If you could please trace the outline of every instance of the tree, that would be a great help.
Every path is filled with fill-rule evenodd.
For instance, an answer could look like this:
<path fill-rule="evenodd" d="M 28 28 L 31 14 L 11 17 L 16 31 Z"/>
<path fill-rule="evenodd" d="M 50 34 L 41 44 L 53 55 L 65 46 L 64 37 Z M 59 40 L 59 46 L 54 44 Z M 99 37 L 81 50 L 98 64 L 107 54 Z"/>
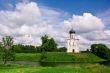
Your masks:
<path fill-rule="evenodd" d="M 6 36 L 2 38 L 1 46 L 1 50 L 2 54 L 1 57 L 4 64 L 7 64 L 7 61 L 11 61 L 15 59 L 14 51 L 13 46 L 13 38 L 10 36 Z"/>
<path fill-rule="evenodd" d="M 49 40 L 47 35 L 45 35 L 41 37 L 42 42 L 42 46 L 43 45 L 49 41 L 47 40 Z"/>
<path fill-rule="evenodd" d="M 57 51 L 57 45 L 54 39 L 53 38 L 49 39 L 49 41 L 47 43 L 47 45 L 48 51 L 52 52 L 53 51 Z"/>
<path fill-rule="evenodd" d="M 0 42 L 0 62 L 2 59 L 3 50 L 2 46 L 2 42 Z"/>
<path fill-rule="evenodd" d="M 14 49 L 15 52 L 18 53 L 37 53 L 37 47 L 36 47 L 32 45 L 28 45 L 16 44 L 17 45 L 13 45 Z"/>
<path fill-rule="evenodd" d="M 40 38 L 42 39 L 42 43 L 41 47 L 40 47 L 42 52 L 46 52 L 44 51 L 49 52 L 57 51 L 57 44 L 53 38 L 51 38 L 49 39 L 47 35 L 43 36 Z"/>
<path fill-rule="evenodd" d="M 110 49 L 104 44 L 92 44 L 91 47 L 91 52 L 100 57 L 105 59 L 109 59 L 110 55 Z"/>
<path fill-rule="evenodd" d="M 66 52 L 67 50 L 67 48 L 65 47 L 60 47 L 58 50 L 58 52 Z"/>

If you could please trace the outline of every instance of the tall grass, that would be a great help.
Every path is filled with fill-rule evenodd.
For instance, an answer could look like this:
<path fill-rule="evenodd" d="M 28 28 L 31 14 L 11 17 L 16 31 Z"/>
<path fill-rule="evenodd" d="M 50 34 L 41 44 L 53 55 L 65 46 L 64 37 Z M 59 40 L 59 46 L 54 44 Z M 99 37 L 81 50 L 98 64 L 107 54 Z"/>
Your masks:
<path fill-rule="evenodd" d="M 87 65 L 77 65 L 73 66 L 61 67 L 33 67 L 25 65 L 11 65 L 10 67 L 6 66 L 1 66 L 0 64 L 0 73 L 110 73 L 110 67 L 102 66 L 104 65 L 95 64 L 91 65 L 93 64 L 89 64 Z"/>

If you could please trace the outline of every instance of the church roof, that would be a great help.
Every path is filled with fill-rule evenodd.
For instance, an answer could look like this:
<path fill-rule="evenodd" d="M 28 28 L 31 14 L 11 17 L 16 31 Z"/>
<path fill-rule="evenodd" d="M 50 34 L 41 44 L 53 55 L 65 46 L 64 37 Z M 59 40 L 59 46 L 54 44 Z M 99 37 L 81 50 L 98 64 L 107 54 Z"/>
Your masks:
<path fill-rule="evenodd" d="M 75 33 L 75 30 L 72 29 L 68 32 L 71 34 L 71 33 Z"/>

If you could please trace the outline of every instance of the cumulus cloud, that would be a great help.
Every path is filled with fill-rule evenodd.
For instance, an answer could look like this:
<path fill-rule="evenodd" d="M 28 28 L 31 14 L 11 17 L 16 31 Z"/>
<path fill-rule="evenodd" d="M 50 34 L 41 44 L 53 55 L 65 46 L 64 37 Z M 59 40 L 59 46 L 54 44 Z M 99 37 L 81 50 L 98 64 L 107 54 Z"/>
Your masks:
<path fill-rule="evenodd" d="M 59 45 L 60 46 L 66 46 L 66 39 L 70 38 L 69 37 L 69 33 L 68 32 L 71 28 L 72 26 L 78 33 L 77 37 L 78 36 L 80 40 L 80 46 L 81 50 L 86 50 L 90 45 L 91 44 L 97 41 L 102 42 L 108 43 L 110 41 L 105 41 L 108 39 L 107 36 L 110 32 L 109 30 L 105 30 L 103 29 L 106 27 L 103 23 L 101 19 L 95 16 L 90 13 L 85 13 L 81 16 L 77 15 L 73 15 L 71 19 L 69 13 L 61 11 L 55 10 L 51 8 L 43 6 L 39 6 L 37 3 L 33 2 L 29 2 L 28 0 L 24 0 L 23 2 L 16 4 L 16 5 L 15 9 L 11 11 L 1 10 L 0 13 L 0 38 L 6 35 L 10 35 L 14 37 L 15 42 L 18 43 L 27 44 L 40 45 L 41 43 L 40 37 L 45 34 L 49 35 L 49 36 L 54 38 Z M 103 31 L 104 30 L 104 33 Z M 103 37 L 100 37 L 101 36 Z"/>
<path fill-rule="evenodd" d="M 0 13 L 0 32 L 1 30 L 0 34 L 1 36 L 10 35 L 14 37 L 15 38 L 15 42 L 19 43 L 28 44 L 37 44 L 35 45 L 41 44 L 40 37 L 45 34 L 49 35 L 50 37 L 54 37 L 55 39 L 55 36 L 57 41 L 57 36 L 59 37 L 61 37 L 57 35 L 62 31 L 57 31 L 58 28 L 56 28 L 57 24 L 59 27 L 58 23 L 59 23 L 68 16 L 68 13 L 62 11 L 60 12 L 47 7 L 42 6 L 38 6 L 37 3 L 33 2 L 24 2 L 23 0 L 23 2 L 16 4 L 15 10 L 11 11 L 6 10 L 8 11 L 1 10 Z M 62 14 L 62 13 L 64 13 L 63 17 Z"/>
<path fill-rule="evenodd" d="M 78 32 L 85 32 L 83 33 L 88 32 L 89 32 L 97 30 L 101 30 L 105 27 L 103 23 L 100 18 L 99 18 L 95 16 L 90 13 L 85 13 L 81 16 L 77 15 L 73 15 L 73 17 L 68 19 L 69 20 L 66 20 L 64 21 L 65 27 L 70 28 L 68 29 L 73 28 Z"/>

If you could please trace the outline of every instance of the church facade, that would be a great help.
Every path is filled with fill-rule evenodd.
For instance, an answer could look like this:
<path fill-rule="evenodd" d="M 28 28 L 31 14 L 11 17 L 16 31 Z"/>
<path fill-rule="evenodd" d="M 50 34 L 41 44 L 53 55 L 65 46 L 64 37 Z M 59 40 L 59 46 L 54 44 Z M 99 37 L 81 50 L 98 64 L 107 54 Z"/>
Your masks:
<path fill-rule="evenodd" d="M 69 36 L 70 35 L 69 39 L 67 39 L 67 52 L 72 52 L 77 53 L 81 52 L 79 50 L 79 40 L 76 35 L 74 30 L 72 28 L 69 32 Z"/>

